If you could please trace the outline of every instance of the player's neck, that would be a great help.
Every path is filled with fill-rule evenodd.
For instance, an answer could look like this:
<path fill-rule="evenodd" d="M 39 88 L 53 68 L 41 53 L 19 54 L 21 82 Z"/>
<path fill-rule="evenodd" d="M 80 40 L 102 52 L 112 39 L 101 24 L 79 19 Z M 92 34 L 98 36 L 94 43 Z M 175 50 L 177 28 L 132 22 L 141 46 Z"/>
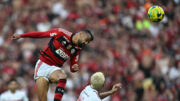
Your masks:
<path fill-rule="evenodd" d="M 95 89 L 91 84 L 90 86 L 91 88 L 98 92 L 100 91 L 96 89 Z"/>
<path fill-rule="evenodd" d="M 14 94 L 16 91 L 17 90 L 10 90 L 10 92 Z"/>

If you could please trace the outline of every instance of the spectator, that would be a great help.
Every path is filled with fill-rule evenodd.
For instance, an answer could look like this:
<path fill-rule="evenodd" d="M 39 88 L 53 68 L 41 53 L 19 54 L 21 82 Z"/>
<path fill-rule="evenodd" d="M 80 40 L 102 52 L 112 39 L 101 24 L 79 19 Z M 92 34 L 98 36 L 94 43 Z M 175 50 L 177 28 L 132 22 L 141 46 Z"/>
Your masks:
<path fill-rule="evenodd" d="M 110 95 L 114 94 L 115 93 L 119 91 L 117 90 L 123 86 L 119 83 L 114 85 L 112 89 L 106 92 L 101 93 L 101 91 L 100 91 L 102 88 L 104 84 L 105 80 L 104 74 L 101 72 L 97 72 L 95 73 L 91 76 L 90 85 L 86 86 L 86 87 L 81 93 L 77 101 L 93 101 L 91 100 L 96 101 L 101 101 L 101 99 L 103 99 Z"/>
<path fill-rule="evenodd" d="M 0 99 L 0 101 L 29 101 L 25 93 L 25 92 L 18 90 L 17 91 L 18 86 L 18 82 L 15 80 L 11 80 L 8 85 L 8 88 L 9 90 L 1 94 Z"/>

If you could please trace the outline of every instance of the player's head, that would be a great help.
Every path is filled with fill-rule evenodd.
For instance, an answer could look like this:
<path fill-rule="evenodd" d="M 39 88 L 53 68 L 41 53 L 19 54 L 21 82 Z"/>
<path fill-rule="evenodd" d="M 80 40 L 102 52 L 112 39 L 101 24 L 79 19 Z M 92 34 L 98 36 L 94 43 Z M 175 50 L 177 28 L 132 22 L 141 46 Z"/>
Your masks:
<path fill-rule="evenodd" d="M 12 80 L 8 83 L 8 87 L 11 92 L 15 92 L 18 87 L 18 82 L 14 79 Z"/>
<path fill-rule="evenodd" d="M 94 89 L 95 89 L 99 91 L 103 86 L 105 81 L 105 78 L 103 73 L 101 72 L 98 72 L 94 73 L 91 77 L 91 81 L 90 79 L 91 85 Z"/>
<path fill-rule="evenodd" d="M 82 30 L 80 30 L 80 31 L 73 34 L 71 38 L 71 39 L 74 44 L 80 46 L 78 47 L 82 47 L 86 45 L 93 40 L 93 34 L 90 30 L 86 29 Z"/>

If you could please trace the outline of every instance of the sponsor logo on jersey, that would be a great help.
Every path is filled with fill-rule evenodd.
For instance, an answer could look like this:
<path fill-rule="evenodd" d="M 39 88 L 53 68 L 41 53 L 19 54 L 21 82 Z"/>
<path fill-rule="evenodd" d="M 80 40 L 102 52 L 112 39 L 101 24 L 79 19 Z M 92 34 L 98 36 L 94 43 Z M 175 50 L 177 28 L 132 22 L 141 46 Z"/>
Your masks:
<path fill-rule="evenodd" d="M 55 52 L 61 57 L 66 60 L 70 57 L 61 49 L 57 49 Z"/>

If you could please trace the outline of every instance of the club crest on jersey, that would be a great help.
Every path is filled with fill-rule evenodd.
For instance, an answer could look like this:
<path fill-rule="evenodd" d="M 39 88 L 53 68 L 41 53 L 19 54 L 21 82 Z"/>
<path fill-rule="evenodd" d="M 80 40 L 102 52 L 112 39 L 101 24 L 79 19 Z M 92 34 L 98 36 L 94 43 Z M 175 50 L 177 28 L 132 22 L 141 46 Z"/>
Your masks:
<path fill-rule="evenodd" d="M 69 49 L 73 46 L 69 44 L 69 45 L 65 48 L 69 50 Z"/>

